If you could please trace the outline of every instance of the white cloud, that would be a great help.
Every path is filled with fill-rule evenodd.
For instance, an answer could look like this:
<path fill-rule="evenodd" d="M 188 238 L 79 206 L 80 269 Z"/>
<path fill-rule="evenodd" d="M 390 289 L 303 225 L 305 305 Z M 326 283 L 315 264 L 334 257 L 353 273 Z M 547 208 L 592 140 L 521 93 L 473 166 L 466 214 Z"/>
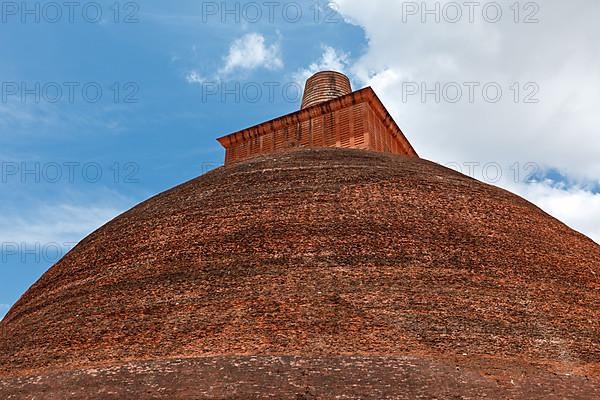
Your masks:
<path fill-rule="evenodd" d="M 27 213 L 8 212 L 0 221 L 0 244 L 14 243 L 19 244 L 24 243 L 33 247 L 36 243 L 43 245 L 50 243 L 57 243 L 61 245 L 65 243 L 77 243 L 87 235 L 122 212 L 125 208 L 103 205 L 86 205 L 63 203 L 51 205 L 45 205 L 32 209 L 27 210 Z"/>
<path fill-rule="evenodd" d="M 23 107 L 18 107 L 15 103 L 11 103 L 3 100 L 3 104 L 0 104 L 0 127 L 8 126 L 8 122 L 14 121 L 18 121 L 26 123 L 30 123 L 35 121 L 35 116 L 30 112 Z"/>
<path fill-rule="evenodd" d="M 118 134 L 128 129 L 128 123 L 129 119 L 124 116 L 128 111 L 130 104 L 110 104 L 93 107 L 87 107 L 85 112 L 76 107 L 64 107 L 59 103 L 50 103 L 42 100 L 38 103 L 32 102 L 21 102 L 19 98 L 11 97 L 4 104 L 0 104 L 0 140 L 14 141 L 17 136 L 20 140 L 43 136 L 55 138 L 100 129 L 104 133 L 111 133 Z"/>
<path fill-rule="evenodd" d="M 193 83 L 201 84 L 207 81 L 207 79 L 200 75 L 197 71 L 193 70 L 186 75 L 186 79 L 188 83 L 190 83 L 195 84 Z"/>
<path fill-rule="evenodd" d="M 214 82 L 222 81 L 228 78 L 236 71 L 250 71 L 261 68 L 269 70 L 280 70 L 284 65 L 281 54 L 279 42 L 268 45 L 264 36 L 257 33 L 249 33 L 233 41 L 230 47 L 228 53 L 224 58 L 224 64 L 219 70 L 210 74 L 208 78 L 195 69 L 190 70 L 185 77 L 186 81 L 191 84 L 203 84 L 210 81 Z M 194 46 L 192 51 L 196 52 L 196 47 Z"/>
<path fill-rule="evenodd" d="M 350 62 L 349 54 L 326 45 L 322 45 L 323 52 L 321 58 L 307 67 L 296 72 L 293 77 L 294 81 L 302 85 L 303 85 L 308 78 L 317 72 L 327 70 L 331 70 L 346 73 L 346 70 Z"/>
<path fill-rule="evenodd" d="M 283 63 L 280 52 L 280 47 L 278 43 L 267 45 L 264 35 L 254 33 L 249 33 L 237 39 L 230 46 L 228 55 L 225 58 L 225 63 L 218 73 L 221 75 L 227 75 L 238 69 L 245 70 L 253 70 L 259 68 L 265 68 L 271 70 L 282 69 Z"/>
<path fill-rule="evenodd" d="M 544 2 L 537 17 L 541 21 L 536 24 L 513 23 L 512 1 L 500 1 L 504 14 L 502 21 L 496 24 L 485 22 L 480 13 L 475 13 L 475 23 L 468 23 L 468 12 L 459 23 L 435 22 L 430 15 L 424 24 L 420 14 L 402 21 L 403 2 L 364 2 L 341 0 L 339 4 L 341 13 L 363 28 L 369 43 L 367 51 L 350 69 L 356 78 L 367 84 L 372 84 L 389 107 L 391 112 L 423 155 L 436 160 L 444 157 L 470 159 L 475 156 L 495 161 L 522 160 L 534 161 L 592 179 L 600 176 L 600 142 L 598 136 L 600 97 L 600 54 L 595 37 L 600 35 L 600 26 L 591 16 L 600 12 L 600 4 L 578 0 L 571 2 Z M 426 83 L 430 89 L 435 83 L 498 82 L 503 90 L 503 100 L 496 104 L 487 103 L 481 96 L 472 104 L 465 100 L 455 104 L 442 100 L 438 105 L 430 95 L 424 104 L 417 95 L 405 102 L 402 97 L 403 85 L 407 82 Z M 528 81 L 539 85 L 538 104 L 524 104 L 522 99 L 529 91 L 522 88 Z M 520 102 L 515 105 L 510 87 L 517 81 L 521 84 Z M 521 17 L 529 13 L 522 10 Z"/>
<path fill-rule="evenodd" d="M 600 140 L 598 129 L 600 125 L 600 53 L 596 38 L 600 35 L 600 26 L 593 16 L 600 12 L 600 3 L 582 0 L 541 2 L 536 16 L 540 23 L 514 23 L 513 0 L 498 1 L 504 13 L 499 23 L 485 22 L 480 5 L 474 14 L 474 23 L 469 22 L 469 10 L 463 6 L 463 18 L 457 23 L 449 23 L 442 17 L 437 24 L 433 15 L 422 15 L 423 3 L 416 2 L 419 12 L 414 16 L 404 14 L 406 2 L 340 0 L 335 3 L 346 20 L 363 28 L 368 42 L 367 51 L 347 69 L 357 81 L 373 86 L 420 155 L 440 163 L 473 161 L 495 162 L 505 165 L 533 162 L 544 168 L 555 168 L 572 181 L 587 180 L 597 185 L 600 181 Z M 600 214 L 598 210 L 598 195 L 579 187 L 558 188 L 543 182 L 535 184 L 512 185 L 512 189 L 571 226 L 599 241 Z M 424 103 L 418 95 L 405 99 L 402 94 L 407 82 L 425 83 L 430 90 L 437 84 L 476 82 L 497 82 L 503 90 L 502 100 L 497 103 L 487 102 L 479 92 L 473 104 L 468 101 L 468 90 L 464 89 L 463 100 L 455 104 L 443 99 L 438 103 L 430 94 Z M 539 87 L 538 103 L 529 104 L 522 101 L 528 92 L 523 86 L 531 81 Z M 514 102 L 511 88 L 516 81 L 520 84 L 519 102 Z M 427 9 L 434 9 L 436 2 L 443 6 L 450 1 L 427 2 Z M 521 9 L 520 20 L 531 13 L 533 9 Z"/>

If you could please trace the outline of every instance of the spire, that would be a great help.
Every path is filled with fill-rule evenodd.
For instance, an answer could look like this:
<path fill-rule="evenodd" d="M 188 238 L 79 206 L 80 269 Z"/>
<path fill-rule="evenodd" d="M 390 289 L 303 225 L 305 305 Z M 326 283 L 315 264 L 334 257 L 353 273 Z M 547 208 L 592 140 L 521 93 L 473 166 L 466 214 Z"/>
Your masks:
<path fill-rule="evenodd" d="M 334 99 L 351 93 L 352 91 L 350 81 L 348 77 L 341 73 L 333 71 L 323 71 L 315 74 L 306 81 L 301 109 L 304 109 L 314 105 Z"/>

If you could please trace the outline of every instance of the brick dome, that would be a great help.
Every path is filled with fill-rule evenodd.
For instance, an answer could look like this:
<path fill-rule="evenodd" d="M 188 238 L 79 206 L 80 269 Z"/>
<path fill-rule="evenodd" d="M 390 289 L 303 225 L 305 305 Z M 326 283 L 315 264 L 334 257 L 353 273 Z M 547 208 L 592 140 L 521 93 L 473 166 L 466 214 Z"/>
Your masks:
<path fill-rule="evenodd" d="M 285 399 L 369 398 L 378 399 L 449 398 L 600 398 L 600 317 L 600 247 L 521 198 L 422 159 L 357 150 L 328 148 L 301 150 L 258 157 L 220 168 L 147 200 L 91 234 L 35 283 L 0 322 L 0 398 L 87 399 L 125 398 L 206 399 L 242 399 L 275 397 Z"/>

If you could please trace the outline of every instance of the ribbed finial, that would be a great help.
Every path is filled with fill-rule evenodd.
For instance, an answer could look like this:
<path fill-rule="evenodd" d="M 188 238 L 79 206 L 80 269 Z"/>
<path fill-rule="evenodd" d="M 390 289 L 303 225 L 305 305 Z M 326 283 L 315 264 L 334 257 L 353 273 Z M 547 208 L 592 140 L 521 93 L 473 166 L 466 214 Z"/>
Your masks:
<path fill-rule="evenodd" d="M 308 79 L 306 82 L 301 108 L 303 109 L 351 93 L 352 90 L 349 78 L 345 75 L 341 73 L 333 71 L 324 71 L 317 73 Z"/>

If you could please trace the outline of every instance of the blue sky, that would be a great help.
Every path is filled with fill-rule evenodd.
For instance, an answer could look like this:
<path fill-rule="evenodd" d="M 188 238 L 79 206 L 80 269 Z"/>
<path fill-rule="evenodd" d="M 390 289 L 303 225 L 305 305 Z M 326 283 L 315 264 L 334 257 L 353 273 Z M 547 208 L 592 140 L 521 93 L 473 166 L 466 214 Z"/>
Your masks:
<path fill-rule="evenodd" d="M 298 94 L 292 90 L 287 98 L 277 89 L 272 99 L 265 95 L 254 104 L 230 95 L 223 100 L 220 94 L 203 93 L 204 88 L 225 82 L 232 88 L 257 81 L 266 90 L 263 82 L 292 83 L 294 73 L 320 57 L 324 43 L 357 52 L 365 45 L 364 32 L 357 27 L 341 23 L 316 22 L 310 3 L 302 4 L 303 18 L 297 22 L 293 9 L 275 11 L 272 23 L 267 17 L 255 23 L 236 24 L 236 19 L 255 19 L 250 14 L 228 15 L 214 14 L 198 1 L 180 1 L 175 2 L 145 1 L 136 8 L 123 1 L 118 18 L 111 6 L 114 2 L 100 2 L 104 19 L 96 23 L 85 21 L 82 9 L 75 9 L 73 24 L 64 8 L 62 19 L 53 24 L 54 13 L 40 9 L 38 24 L 35 15 L 9 14 L 0 25 L 0 75 L 4 84 L 0 113 L 0 155 L 2 166 L 0 201 L 4 221 L 0 223 L 3 244 L 0 274 L 0 316 L 56 260 L 61 248 L 62 252 L 104 222 L 146 198 L 222 164 L 224 153 L 215 139 L 228 133 L 295 110 L 299 105 Z M 257 35 L 276 49 L 274 56 L 282 62 L 274 66 L 233 67 L 225 77 L 218 76 L 233 42 L 249 34 Z M 193 71 L 207 77 L 207 83 L 190 83 L 188 78 Z M 87 18 L 93 21 L 95 9 L 88 9 Z M 24 82 L 31 92 L 22 99 Z M 58 93 L 55 83 L 62 89 L 62 97 L 55 103 Z M 101 87 L 102 96 L 96 101 L 96 87 Z M 130 22 L 122 21 L 133 12 Z M 15 95 L 12 84 L 20 86 Z M 36 90 L 42 98 L 37 103 Z M 74 88 L 70 99 L 69 86 Z"/>
<path fill-rule="evenodd" d="M 363 2 L 342 0 L 333 4 L 338 14 L 323 6 L 317 14 L 313 1 L 283 2 L 269 7 L 243 8 L 248 2 L 227 2 L 228 14 L 220 2 L 146 0 L 142 2 L 120 2 L 118 16 L 112 1 L 97 1 L 103 16 L 94 23 L 96 8 L 83 9 L 88 2 L 80 2 L 73 14 L 73 23 L 64 7 L 60 18 L 41 1 L 39 16 L 12 9 L 2 9 L 0 26 L 0 72 L 3 93 L 0 103 L 0 208 L 0 240 L 2 247 L 0 278 L 0 317 L 68 248 L 110 219 L 148 197 L 197 176 L 221 164 L 224 154 L 215 138 L 298 109 L 300 100 L 293 87 L 317 69 L 337 69 L 349 74 L 356 88 L 372 84 L 421 155 L 445 165 L 479 165 L 470 175 L 521 194 L 555 216 L 598 240 L 600 222 L 598 117 L 592 116 L 600 103 L 597 92 L 587 89 L 600 82 L 599 54 L 593 21 L 584 19 L 574 6 L 550 1 L 541 5 L 535 24 L 515 23 L 508 15 L 511 2 L 503 2 L 505 19 L 493 24 L 479 16 L 473 22 L 424 20 L 395 2 Z M 415 95 L 406 102 L 402 95 L 406 81 L 435 88 L 435 82 L 471 82 L 498 82 L 506 96 L 498 104 L 477 98 L 474 102 L 437 101 Z M 530 93 L 525 84 L 535 82 L 538 103 L 526 104 L 520 99 Z M 490 162 L 499 165 L 503 173 L 497 181 L 488 176 Z M 519 102 L 508 101 L 513 83 L 519 81 Z M 568 24 L 569 12 L 581 19 L 576 28 Z M 564 50 L 570 56 L 555 62 L 554 54 Z M 223 97 L 223 85 L 237 93 Z M 287 84 L 293 90 L 286 95 L 280 89 Z M 534 182 L 522 178 L 534 170 Z M 267 86 L 277 84 L 270 99 Z M 34 11 L 36 2 L 25 2 Z M 546 43 L 554 37 L 553 49 Z"/>

